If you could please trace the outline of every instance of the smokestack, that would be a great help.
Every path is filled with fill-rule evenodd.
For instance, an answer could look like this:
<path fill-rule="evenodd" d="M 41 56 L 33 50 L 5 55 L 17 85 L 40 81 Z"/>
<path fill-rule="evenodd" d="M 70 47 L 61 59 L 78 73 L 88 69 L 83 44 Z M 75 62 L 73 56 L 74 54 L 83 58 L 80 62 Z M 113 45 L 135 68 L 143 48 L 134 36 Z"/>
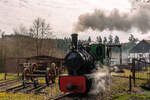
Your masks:
<path fill-rule="evenodd" d="M 77 51 L 78 39 L 78 34 L 77 33 L 74 33 L 70 36 L 72 36 L 72 49 L 76 49 Z"/>

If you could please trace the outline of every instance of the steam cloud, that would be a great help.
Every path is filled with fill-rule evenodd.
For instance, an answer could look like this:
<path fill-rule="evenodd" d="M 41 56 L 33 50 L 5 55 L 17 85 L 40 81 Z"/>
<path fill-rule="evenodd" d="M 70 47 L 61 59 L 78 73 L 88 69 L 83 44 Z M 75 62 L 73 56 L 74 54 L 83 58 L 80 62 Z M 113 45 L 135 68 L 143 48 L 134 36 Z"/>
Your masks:
<path fill-rule="evenodd" d="M 89 93 L 91 95 L 96 95 L 102 93 L 104 93 L 105 89 L 109 87 L 110 85 L 110 75 L 108 71 L 108 68 L 105 66 L 103 66 L 103 68 L 98 67 L 99 69 L 95 71 L 91 74 L 90 75 L 89 77 L 92 79 L 93 79 L 92 82 L 92 87 Z"/>
<path fill-rule="evenodd" d="M 149 1 L 142 2 L 144 1 L 141 0 L 130 0 L 132 7 L 131 11 L 128 13 L 122 13 L 117 9 L 115 9 L 110 12 L 109 13 L 103 10 L 100 10 L 96 9 L 93 13 L 89 13 L 83 14 L 79 16 L 78 21 L 74 26 L 74 31 L 78 32 L 80 31 L 84 31 L 90 28 L 94 30 L 104 31 L 105 30 L 113 30 L 126 31 L 124 32 L 131 30 L 132 28 L 136 28 L 137 29 L 143 33 L 147 33 L 150 29 L 150 5 Z"/>

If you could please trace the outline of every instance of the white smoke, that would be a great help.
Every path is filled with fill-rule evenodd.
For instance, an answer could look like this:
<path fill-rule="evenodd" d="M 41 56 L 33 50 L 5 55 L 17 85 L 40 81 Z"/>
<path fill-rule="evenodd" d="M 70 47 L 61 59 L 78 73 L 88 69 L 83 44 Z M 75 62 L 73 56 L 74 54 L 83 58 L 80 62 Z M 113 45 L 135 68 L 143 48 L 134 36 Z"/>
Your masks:
<path fill-rule="evenodd" d="M 96 95 L 102 93 L 104 93 L 105 89 L 108 88 L 109 88 L 110 82 L 110 75 L 106 66 L 103 66 L 103 68 L 97 68 L 99 69 L 95 71 L 91 74 L 90 74 L 89 78 L 93 79 L 92 80 L 92 87 L 89 93 L 91 95 Z"/>

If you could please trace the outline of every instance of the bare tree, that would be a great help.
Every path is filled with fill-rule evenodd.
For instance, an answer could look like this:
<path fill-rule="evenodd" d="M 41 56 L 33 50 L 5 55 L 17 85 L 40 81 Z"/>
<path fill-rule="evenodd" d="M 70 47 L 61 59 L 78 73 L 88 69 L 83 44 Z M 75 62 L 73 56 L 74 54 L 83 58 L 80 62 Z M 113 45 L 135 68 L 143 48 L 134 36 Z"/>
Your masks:
<path fill-rule="evenodd" d="M 29 33 L 28 30 L 24 25 L 20 24 L 18 28 L 14 28 L 13 30 L 14 34 L 19 35 L 28 35 L 29 37 Z"/>
<path fill-rule="evenodd" d="M 40 18 L 36 18 L 38 19 L 35 19 L 31 28 L 30 29 L 30 34 L 36 39 L 35 43 L 36 47 L 36 52 L 37 56 L 40 55 L 41 55 L 42 50 L 41 52 L 43 45 L 43 39 L 51 35 L 52 35 L 51 29 L 49 24 L 46 23 L 44 19 Z"/>

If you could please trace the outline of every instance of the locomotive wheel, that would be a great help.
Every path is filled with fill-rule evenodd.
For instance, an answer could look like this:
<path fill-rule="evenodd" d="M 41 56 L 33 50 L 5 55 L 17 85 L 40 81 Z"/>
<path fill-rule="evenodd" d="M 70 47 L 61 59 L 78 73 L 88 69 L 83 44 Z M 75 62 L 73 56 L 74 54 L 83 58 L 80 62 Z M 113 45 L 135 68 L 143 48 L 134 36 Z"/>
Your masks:
<path fill-rule="evenodd" d="M 26 75 L 30 74 L 30 70 L 27 68 L 26 67 L 23 71 L 23 78 L 22 76 L 23 80 L 29 80 L 29 76 Z"/>
<path fill-rule="evenodd" d="M 51 79 L 51 76 L 50 69 L 47 69 L 45 79 L 47 86 L 49 86 L 49 83 Z"/>
<path fill-rule="evenodd" d="M 26 67 L 23 71 L 22 77 L 23 83 L 23 85 L 24 87 L 29 79 L 29 76 L 26 75 L 30 73 L 30 70 L 27 68 Z"/>
<path fill-rule="evenodd" d="M 33 64 L 32 67 L 32 72 L 34 73 L 37 69 L 37 64 Z"/>
<path fill-rule="evenodd" d="M 33 64 L 32 67 L 32 73 L 34 73 L 37 69 L 37 64 Z M 34 82 L 35 77 L 31 77 L 31 81 Z"/>

